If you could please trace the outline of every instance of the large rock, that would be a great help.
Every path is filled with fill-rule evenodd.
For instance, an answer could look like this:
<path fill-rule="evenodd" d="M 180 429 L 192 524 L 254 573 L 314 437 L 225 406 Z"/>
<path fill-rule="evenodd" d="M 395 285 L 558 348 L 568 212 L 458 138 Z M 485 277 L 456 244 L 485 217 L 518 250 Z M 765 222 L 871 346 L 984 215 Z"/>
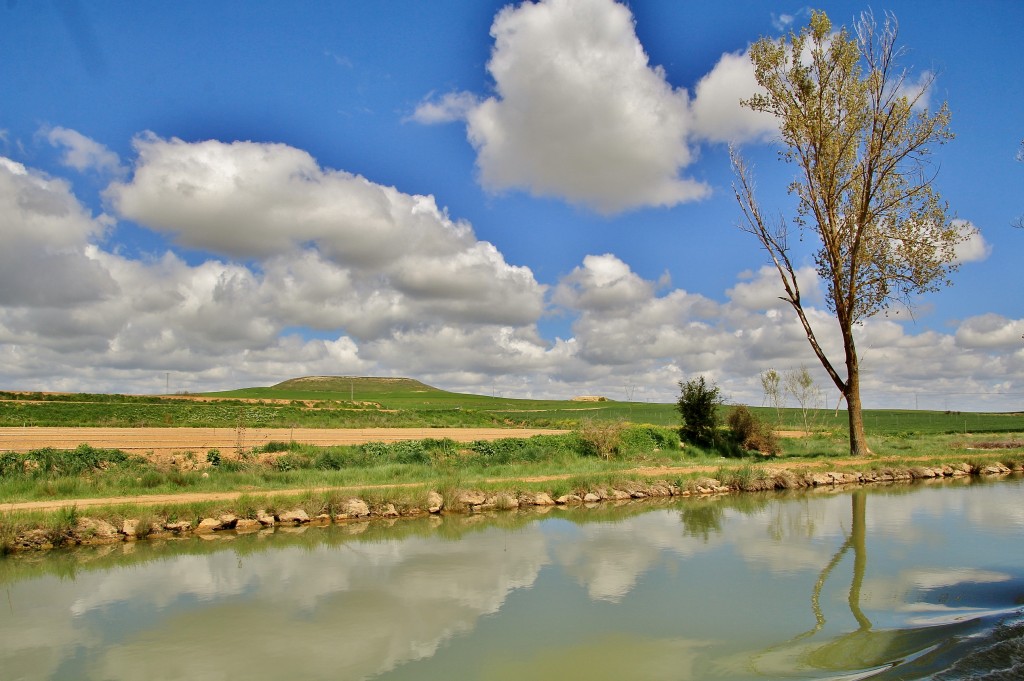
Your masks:
<path fill-rule="evenodd" d="M 428 511 L 433 514 L 439 513 L 444 508 L 444 501 L 442 495 L 435 491 L 431 490 L 427 496 L 427 503 Z"/>
<path fill-rule="evenodd" d="M 88 542 L 105 542 L 109 541 L 120 540 L 120 534 L 117 528 L 108 522 L 93 518 L 83 517 L 78 520 L 74 529 L 74 534 L 79 541 Z"/>
<path fill-rule="evenodd" d="M 182 520 L 183 521 L 169 522 L 164 523 L 163 529 L 178 534 L 188 532 L 192 530 L 192 525 L 190 521 Z"/>
<path fill-rule="evenodd" d="M 271 527 L 275 525 L 276 521 L 275 517 L 267 512 L 266 510 L 261 509 L 256 512 L 256 520 L 259 522 L 261 526 L 267 527 Z"/>
<path fill-rule="evenodd" d="M 258 519 L 241 518 L 236 521 L 234 528 L 237 532 L 249 532 L 258 530 L 263 526 Z"/>
<path fill-rule="evenodd" d="M 461 504 L 469 507 L 482 505 L 487 501 L 486 496 L 483 492 L 474 490 L 462 491 L 457 494 L 457 501 Z"/>
<path fill-rule="evenodd" d="M 343 519 L 368 517 L 370 514 L 370 508 L 366 502 L 357 498 L 351 498 L 343 502 L 340 515 Z"/>
<path fill-rule="evenodd" d="M 120 532 L 130 539 L 137 539 L 140 522 L 139 519 L 125 519 L 122 524 Z"/>
<path fill-rule="evenodd" d="M 283 511 L 276 516 L 277 521 L 283 524 L 299 525 L 308 523 L 311 520 L 305 510 L 301 509 L 294 509 L 287 511 Z"/>
<path fill-rule="evenodd" d="M 213 518 L 203 518 L 194 531 L 199 534 L 211 533 L 220 528 L 220 521 Z"/>
<path fill-rule="evenodd" d="M 533 505 L 538 506 L 551 506 L 555 505 L 555 501 L 551 497 L 550 495 L 544 492 L 539 492 L 534 495 L 533 500 Z"/>

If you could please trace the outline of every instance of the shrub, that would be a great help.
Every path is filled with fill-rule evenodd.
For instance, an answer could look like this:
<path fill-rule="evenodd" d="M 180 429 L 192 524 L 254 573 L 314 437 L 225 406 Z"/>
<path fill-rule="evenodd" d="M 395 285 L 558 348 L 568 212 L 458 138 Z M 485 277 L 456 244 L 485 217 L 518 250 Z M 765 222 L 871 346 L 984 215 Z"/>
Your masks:
<path fill-rule="evenodd" d="M 311 462 L 309 457 L 299 454 L 289 453 L 277 457 L 273 462 L 273 467 L 277 470 L 282 472 L 302 469 L 311 467 Z"/>
<path fill-rule="evenodd" d="M 623 430 L 620 437 L 619 452 L 626 456 L 651 453 L 657 451 L 678 450 L 680 446 L 678 432 L 673 429 L 650 425 L 631 425 Z"/>
<path fill-rule="evenodd" d="M 588 419 L 582 421 L 578 430 L 578 435 L 585 451 L 588 455 L 598 456 L 609 460 L 612 455 L 618 453 L 621 442 L 621 436 L 626 424 L 620 421 L 610 421 L 596 422 Z"/>
<path fill-rule="evenodd" d="M 258 449 L 261 453 L 272 453 L 294 451 L 299 451 L 302 447 L 300 443 L 293 441 L 286 442 L 280 441 L 269 441 Z"/>
<path fill-rule="evenodd" d="M 780 451 L 777 437 L 773 429 L 763 420 L 754 414 L 745 406 L 740 405 L 732 409 L 727 416 L 726 423 L 735 442 L 745 449 L 757 451 L 766 455 L 777 455 Z"/>
<path fill-rule="evenodd" d="M 676 405 L 682 419 L 680 434 L 685 441 L 698 445 L 713 446 L 717 445 L 719 421 L 718 408 L 724 403 L 719 387 L 712 382 L 708 383 L 702 375 L 697 378 L 679 383 L 681 393 Z"/>

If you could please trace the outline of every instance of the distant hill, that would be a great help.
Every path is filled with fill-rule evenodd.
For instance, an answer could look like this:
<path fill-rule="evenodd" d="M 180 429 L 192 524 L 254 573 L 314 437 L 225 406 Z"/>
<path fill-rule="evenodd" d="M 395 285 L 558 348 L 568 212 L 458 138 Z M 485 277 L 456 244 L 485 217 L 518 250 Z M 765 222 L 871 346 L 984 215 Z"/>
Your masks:
<path fill-rule="evenodd" d="M 287 380 L 270 387 L 271 390 L 338 393 L 356 392 L 365 395 L 369 393 L 443 393 L 447 392 L 410 378 L 338 376 L 309 376 Z"/>

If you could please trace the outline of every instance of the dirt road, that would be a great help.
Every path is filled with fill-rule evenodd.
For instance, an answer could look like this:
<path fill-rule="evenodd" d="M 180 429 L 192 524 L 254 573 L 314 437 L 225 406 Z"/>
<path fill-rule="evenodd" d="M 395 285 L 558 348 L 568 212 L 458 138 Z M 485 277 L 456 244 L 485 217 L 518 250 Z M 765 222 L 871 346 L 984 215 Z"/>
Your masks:
<path fill-rule="evenodd" d="M 204 453 L 211 449 L 217 449 L 225 453 L 262 446 L 269 442 L 296 442 L 318 446 L 363 444 L 370 442 L 392 442 L 430 438 L 441 439 L 447 438 L 459 442 L 508 438 L 526 438 L 542 434 L 562 434 L 570 431 L 546 429 L 460 428 L 379 428 L 335 429 L 289 428 L 279 429 L 257 428 L 240 429 L 230 428 L 70 428 L 48 427 L 0 427 L 0 451 L 24 452 L 47 447 L 72 449 L 83 443 L 99 448 L 116 449 L 142 454 L 167 455 L 180 452 Z"/>

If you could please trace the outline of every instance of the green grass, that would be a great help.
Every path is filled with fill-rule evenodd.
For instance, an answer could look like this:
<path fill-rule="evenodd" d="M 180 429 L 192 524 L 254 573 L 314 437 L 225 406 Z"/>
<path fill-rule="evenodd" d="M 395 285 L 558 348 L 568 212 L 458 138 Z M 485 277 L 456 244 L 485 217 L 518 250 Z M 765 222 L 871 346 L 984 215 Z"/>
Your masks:
<path fill-rule="evenodd" d="M 0 393 L 0 426 L 223 427 L 352 427 L 574 427 L 585 421 L 619 421 L 677 427 L 680 419 L 674 403 L 513 399 L 444 391 L 410 379 L 329 377 L 311 377 L 291 380 L 275 385 L 204 394 L 216 400 L 209 402 L 186 401 L 169 397 L 83 394 Z M 863 413 L 868 436 L 1024 432 L 1024 413 L 990 413 L 868 409 Z M 777 417 L 774 409 L 753 406 L 750 410 L 782 430 L 801 430 L 803 426 L 798 409 L 783 409 Z M 846 411 L 816 410 L 812 418 L 814 431 L 846 433 Z"/>

